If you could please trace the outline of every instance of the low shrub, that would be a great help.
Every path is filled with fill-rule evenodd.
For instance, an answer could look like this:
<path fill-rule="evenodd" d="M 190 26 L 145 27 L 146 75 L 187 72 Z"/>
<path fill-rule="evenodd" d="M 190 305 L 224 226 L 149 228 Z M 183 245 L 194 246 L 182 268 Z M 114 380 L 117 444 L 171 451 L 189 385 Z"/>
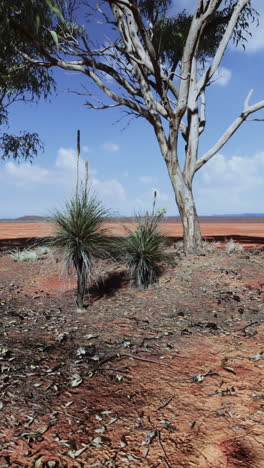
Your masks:
<path fill-rule="evenodd" d="M 226 251 L 228 255 L 237 254 L 244 252 L 244 247 L 241 245 L 237 243 L 231 238 L 228 242 L 226 246 Z"/>
<path fill-rule="evenodd" d="M 77 273 L 77 296 L 76 303 L 78 308 L 82 309 L 87 282 L 91 280 L 93 276 L 93 272 L 94 258 L 106 254 L 109 240 L 106 236 L 106 230 L 101 226 L 108 216 L 108 211 L 103 208 L 101 202 L 87 192 L 86 187 L 82 187 L 80 191 L 77 195 L 73 195 L 71 199 L 65 203 L 64 209 L 56 211 L 53 217 L 53 221 L 56 229 L 54 237 L 51 238 L 50 245 L 58 249 L 61 253 L 66 266 L 69 271 L 73 266 Z"/>
<path fill-rule="evenodd" d="M 22 249 L 24 250 L 17 249 L 13 251 L 10 252 L 11 257 L 14 261 L 18 262 L 27 261 L 34 261 L 39 260 L 45 257 L 47 253 L 51 250 L 47 247 L 35 247 L 37 248 L 27 249 Z"/>
<path fill-rule="evenodd" d="M 155 205 L 156 195 L 154 195 L 153 210 L 151 214 L 139 215 L 136 216 L 137 228 L 133 230 L 126 228 L 127 236 L 120 241 L 120 254 L 123 260 L 129 268 L 130 274 L 132 277 L 136 288 L 142 290 L 146 289 L 157 280 L 160 265 L 162 261 L 166 260 L 165 247 L 167 243 L 166 237 L 161 233 L 160 224 L 164 215 L 164 210 L 155 214 Z"/>

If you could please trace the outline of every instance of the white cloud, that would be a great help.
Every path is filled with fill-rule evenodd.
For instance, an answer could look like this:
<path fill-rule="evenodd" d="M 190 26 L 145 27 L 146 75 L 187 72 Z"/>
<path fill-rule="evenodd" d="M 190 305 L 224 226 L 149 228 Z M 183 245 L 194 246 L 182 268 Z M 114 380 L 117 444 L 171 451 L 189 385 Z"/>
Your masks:
<path fill-rule="evenodd" d="M 59 148 L 55 164 L 57 168 L 65 170 L 76 171 L 76 159 L 77 159 L 76 155 L 76 151 L 72 149 L 66 148 L 60 147 L 62 148 Z M 80 163 L 83 164 L 83 162 Z"/>
<path fill-rule="evenodd" d="M 76 168 L 75 151 L 69 148 L 60 148 L 57 153 L 57 158 L 49 169 L 39 164 L 19 163 L 1 161 L 0 184 L 0 198 L 5 199 L 8 192 L 8 204 L 1 203 L 0 217 L 13 217 L 32 214 L 43 215 L 48 215 L 57 207 L 63 206 L 64 201 L 74 193 Z M 197 174 L 194 181 L 194 192 L 199 214 L 213 214 L 255 212 L 263 212 L 264 162 L 264 152 L 260 152 L 254 155 L 245 157 L 236 155 L 228 159 L 219 154 L 210 160 Z M 157 208 L 168 207 L 168 214 L 175 215 L 177 212 L 172 189 L 168 178 L 157 186 L 154 182 L 149 180 L 147 185 L 139 181 L 130 185 L 130 180 L 126 180 L 126 185 L 121 184 L 124 174 L 120 174 L 120 180 L 116 177 L 103 179 L 99 176 L 94 175 L 95 169 L 89 169 L 89 181 L 92 188 L 100 200 L 115 213 L 132 215 L 136 212 L 143 213 L 147 210 L 151 211 L 152 207 L 154 191 L 157 191 Z M 82 168 L 84 163 L 81 158 L 80 162 Z"/>
<path fill-rule="evenodd" d="M 225 67 L 219 67 L 213 77 L 214 83 L 215 84 L 217 84 L 221 86 L 226 86 L 229 82 L 232 76 L 232 71 Z"/>
<path fill-rule="evenodd" d="M 16 164 L 12 161 L 2 162 L 0 176 L 0 196 L 4 200 L 4 196 L 7 192 L 9 201 L 8 206 L 1 206 L 0 217 L 10 217 L 31 214 L 47 215 L 57 207 L 63 205 L 64 201 L 72 195 L 75 189 L 76 163 L 76 152 L 70 148 L 60 148 L 57 153 L 57 157 L 52 167 L 47 168 L 40 165 L 27 163 Z M 94 175 L 97 170 L 89 168 L 89 184 L 96 195 L 102 202 L 104 206 L 117 210 L 120 203 L 126 205 L 126 193 L 122 184 L 117 179 L 110 179 L 102 180 Z M 80 158 L 80 171 L 82 178 L 84 174 L 84 161 Z"/>
<path fill-rule="evenodd" d="M 120 146 L 118 144 L 107 142 L 109 143 L 105 143 L 101 145 L 101 147 L 104 151 L 111 152 L 116 152 L 120 150 Z"/>
<path fill-rule="evenodd" d="M 90 149 L 87 145 L 83 145 L 85 146 L 82 146 L 82 152 L 87 153 L 91 152 L 90 151 Z"/>
<path fill-rule="evenodd" d="M 218 154 L 207 163 L 198 174 L 195 183 L 195 191 L 199 209 L 199 212 L 206 214 L 228 213 L 263 212 L 263 192 L 264 170 L 264 151 L 251 157 L 234 156 L 230 159 L 226 159 L 222 154 Z"/>
<path fill-rule="evenodd" d="M 126 197 L 124 188 L 122 184 L 118 181 L 114 179 L 104 181 L 98 180 L 100 179 L 93 178 L 91 181 L 91 185 L 96 191 L 100 199 L 106 199 L 109 204 L 109 200 L 112 201 L 125 201 Z"/>
<path fill-rule="evenodd" d="M 5 164 L 3 175 L 2 173 L 2 182 L 8 179 L 12 179 L 16 184 L 22 185 L 26 185 L 30 182 L 34 184 L 37 183 L 47 183 L 50 179 L 50 175 L 49 170 L 29 163 L 25 163 L 18 165 L 11 161 L 10 161 Z"/>
<path fill-rule="evenodd" d="M 154 181 L 153 177 L 149 176 L 141 176 L 140 178 L 139 176 L 139 181 L 143 183 L 144 184 L 154 183 L 152 182 Z"/>
<path fill-rule="evenodd" d="M 76 164 L 77 158 L 76 151 L 70 148 L 65 148 L 61 147 L 58 151 L 57 156 L 55 163 L 56 168 L 67 171 L 71 172 L 71 176 L 76 173 Z M 84 176 L 85 172 L 85 161 L 81 158 L 80 157 L 79 164 L 79 168 L 81 176 Z M 90 175 L 94 175 L 97 173 L 96 169 L 90 168 L 88 165 L 89 177 Z M 89 152 L 89 149 L 87 151 L 83 151 L 86 153 Z M 89 147 L 84 147 L 81 149 L 85 148 Z"/>

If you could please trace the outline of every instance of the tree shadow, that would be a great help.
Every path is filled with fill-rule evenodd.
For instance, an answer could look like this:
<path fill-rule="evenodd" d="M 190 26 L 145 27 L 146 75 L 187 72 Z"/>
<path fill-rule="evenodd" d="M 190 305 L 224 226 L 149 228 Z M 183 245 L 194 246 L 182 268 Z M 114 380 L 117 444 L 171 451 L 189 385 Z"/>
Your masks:
<path fill-rule="evenodd" d="M 95 282 L 87 289 L 87 293 L 91 299 L 95 300 L 99 300 L 103 297 L 113 297 L 119 289 L 128 285 L 129 281 L 127 274 L 125 270 L 121 271 L 114 271 L 110 273 L 107 277 L 101 278 Z"/>
<path fill-rule="evenodd" d="M 10 251 L 11 250 L 19 249 L 20 250 L 39 247 L 40 246 L 46 246 L 48 242 L 50 239 L 50 237 L 45 237 L 41 238 L 35 237 L 20 237 L 22 238 L 0 239 L 0 253 L 5 253 Z"/>

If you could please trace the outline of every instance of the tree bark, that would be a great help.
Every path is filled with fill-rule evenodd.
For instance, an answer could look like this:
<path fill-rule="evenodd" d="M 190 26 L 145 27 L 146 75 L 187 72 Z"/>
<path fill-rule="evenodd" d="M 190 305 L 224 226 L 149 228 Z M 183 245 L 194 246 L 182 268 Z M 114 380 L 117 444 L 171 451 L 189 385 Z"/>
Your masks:
<path fill-rule="evenodd" d="M 193 196 L 192 192 L 193 191 L 186 186 L 184 190 L 178 190 L 175 196 L 177 202 L 180 215 L 183 226 L 183 233 L 184 251 L 186 255 L 193 254 L 197 254 L 197 252 L 201 246 L 202 242 L 202 238 L 199 221 Z"/>
<path fill-rule="evenodd" d="M 83 261 L 84 260 L 80 259 L 77 261 L 75 261 L 75 265 L 77 273 L 77 291 L 76 304 L 79 309 L 82 309 L 84 306 L 84 298 L 86 286 L 86 277 L 84 269 Z"/>
<path fill-rule="evenodd" d="M 192 182 L 186 182 L 179 167 L 174 172 L 171 163 L 167 161 L 167 166 L 175 197 L 183 227 L 183 235 L 184 251 L 186 255 L 196 254 L 202 244 L 202 237 L 200 227 L 199 219 L 198 219 L 196 207 L 192 191 Z"/>

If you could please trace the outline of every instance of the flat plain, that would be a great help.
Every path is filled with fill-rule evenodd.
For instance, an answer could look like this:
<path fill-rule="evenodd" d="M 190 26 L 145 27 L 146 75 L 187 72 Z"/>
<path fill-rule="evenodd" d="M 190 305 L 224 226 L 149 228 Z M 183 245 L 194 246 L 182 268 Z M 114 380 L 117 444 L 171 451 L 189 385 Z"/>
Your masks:
<path fill-rule="evenodd" d="M 233 236 L 264 238 L 264 216 L 255 216 L 251 217 L 200 217 L 202 234 L 206 237 Z M 15 220 L 12 222 L 0 222 L 0 239 L 30 238 L 31 237 L 43 237 L 52 235 L 55 227 L 49 222 L 19 222 Z M 171 218 L 169 221 L 165 220 L 162 224 L 162 228 L 165 234 L 169 236 L 176 237 L 182 236 L 182 226 L 179 218 Z M 121 235 L 125 233 L 124 226 L 133 227 L 133 221 L 124 219 L 124 221 L 111 221 L 105 225 L 113 235 Z"/>
<path fill-rule="evenodd" d="M 51 236 L 53 227 L 48 223 L 0 223 L 1 252 L 0 259 L 0 467 L 79 468 L 83 467 L 140 468 L 263 468 L 264 402 L 264 234 L 264 222 L 251 219 L 247 222 L 236 219 L 223 222 L 202 220 L 202 232 L 210 238 L 198 256 L 184 257 L 179 239 L 182 229 L 179 223 L 164 223 L 163 230 L 172 237 L 168 248 L 169 262 L 161 266 L 159 281 L 147 291 L 135 291 L 124 265 L 107 260 L 98 260 L 95 271 L 95 281 L 87 287 L 86 310 L 77 313 L 75 303 L 76 276 L 72 271 L 68 277 L 63 276 L 63 265 L 58 253 L 48 253 L 38 260 L 29 262 L 15 262 L 10 253 L 14 246 L 22 248 L 31 238 Z M 230 236 L 245 245 L 245 249 L 231 255 L 227 254 L 225 247 Z M 122 234 L 122 223 L 113 223 L 108 226 L 116 236 Z"/>

